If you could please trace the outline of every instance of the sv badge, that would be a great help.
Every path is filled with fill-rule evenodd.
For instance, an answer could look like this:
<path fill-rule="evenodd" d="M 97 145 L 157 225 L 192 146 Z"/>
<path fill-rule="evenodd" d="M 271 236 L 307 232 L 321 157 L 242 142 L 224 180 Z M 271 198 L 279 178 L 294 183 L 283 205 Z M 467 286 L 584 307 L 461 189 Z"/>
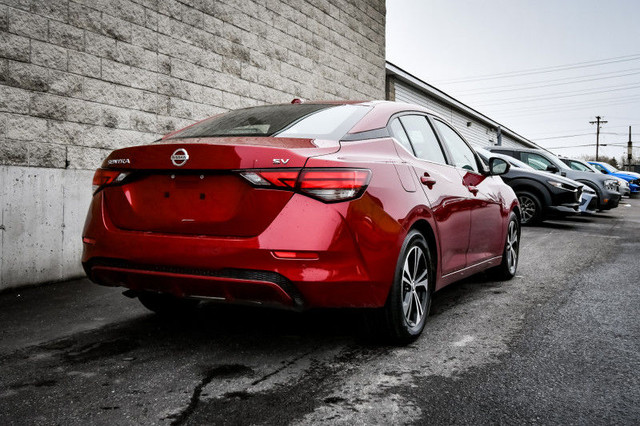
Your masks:
<path fill-rule="evenodd" d="M 279 165 L 281 164 L 286 165 L 289 161 L 289 159 L 273 159 L 273 164 L 275 165 Z"/>

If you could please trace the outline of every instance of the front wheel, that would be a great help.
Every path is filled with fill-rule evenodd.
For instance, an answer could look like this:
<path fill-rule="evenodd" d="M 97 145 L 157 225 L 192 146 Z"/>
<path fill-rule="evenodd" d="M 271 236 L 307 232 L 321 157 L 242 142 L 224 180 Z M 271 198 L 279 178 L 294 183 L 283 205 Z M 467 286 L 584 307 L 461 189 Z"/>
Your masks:
<path fill-rule="evenodd" d="M 491 270 L 492 275 L 497 279 L 506 280 L 513 278 L 516 274 L 519 256 L 520 238 L 520 224 L 515 213 L 511 212 L 509 222 L 508 221 L 507 233 L 501 264 Z"/>
<path fill-rule="evenodd" d="M 397 262 L 394 279 L 385 307 L 374 314 L 379 321 L 375 331 L 377 335 L 382 335 L 397 343 L 406 344 L 416 339 L 422 332 L 429 314 L 434 284 L 433 280 L 435 276 L 429 249 L 427 242 L 420 232 L 413 230 L 407 236 L 404 242 Z"/>
<path fill-rule="evenodd" d="M 542 205 L 538 197 L 532 193 L 527 191 L 520 191 L 516 193 L 520 206 L 522 220 L 521 221 L 522 225 L 529 225 L 539 223 L 543 218 Z"/>

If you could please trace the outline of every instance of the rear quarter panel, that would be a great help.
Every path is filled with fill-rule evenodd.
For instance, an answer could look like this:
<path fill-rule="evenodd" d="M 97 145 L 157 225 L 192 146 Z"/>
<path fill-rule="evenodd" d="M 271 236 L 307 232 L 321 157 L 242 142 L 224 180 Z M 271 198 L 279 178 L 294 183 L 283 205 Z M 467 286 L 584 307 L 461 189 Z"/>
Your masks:
<path fill-rule="evenodd" d="M 397 167 L 402 168 L 403 164 L 397 154 L 393 139 L 378 139 L 373 140 L 344 142 L 339 152 L 309 159 L 305 167 L 344 167 L 365 168 L 371 170 L 372 177 L 366 192 L 360 199 L 339 206 L 342 214 L 349 225 L 359 250 L 359 254 L 372 280 L 383 283 L 387 293 L 392 282 L 400 249 L 409 229 L 419 220 L 426 220 L 434 230 L 431 213 L 423 193 L 417 186 L 417 180 L 412 172 L 402 178 L 412 180 L 402 185 Z"/>

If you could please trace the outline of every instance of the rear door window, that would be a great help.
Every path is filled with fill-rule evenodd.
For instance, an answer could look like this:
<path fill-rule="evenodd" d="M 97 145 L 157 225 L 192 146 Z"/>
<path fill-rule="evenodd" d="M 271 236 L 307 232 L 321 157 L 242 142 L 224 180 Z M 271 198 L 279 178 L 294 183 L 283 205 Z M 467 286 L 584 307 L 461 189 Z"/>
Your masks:
<path fill-rule="evenodd" d="M 415 154 L 412 147 L 408 137 L 398 118 L 391 121 L 390 130 L 393 137 L 404 147 L 412 154 Z"/>
<path fill-rule="evenodd" d="M 581 171 L 592 172 L 594 172 L 584 165 L 576 161 L 574 161 L 568 160 L 568 161 L 570 168 L 576 170 Z"/>
<path fill-rule="evenodd" d="M 443 138 L 452 157 L 453 162 L 456 167 L 477 172 L 479 171 L 477 162 L 473 151 L 461 137 L 447 124 L 435 118 L 433 122 Z"/>
<path fill-rule="evenodd" d="M 436 136 L 425 116 L 419 115 L 407 115 L 399 117 L 399 119 L 409 138 L 415 152 L 415 156 L 421 159 L 443 164 L 447 164 L 444 153 Z"/>
<path fill-rule="evenodd" d="M 522 152 L 522 161 L 537 170 L 546 171 L 548 166 L 553 166 L 555 165 L 544 157 L 536 153 Z"/>

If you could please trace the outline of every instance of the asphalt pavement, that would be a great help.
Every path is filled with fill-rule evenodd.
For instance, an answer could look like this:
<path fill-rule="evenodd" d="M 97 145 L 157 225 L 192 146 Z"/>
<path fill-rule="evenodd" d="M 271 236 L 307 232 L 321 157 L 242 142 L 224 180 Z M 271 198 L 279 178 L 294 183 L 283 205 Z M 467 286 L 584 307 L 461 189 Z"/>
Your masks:
<path fill-rule="evenodd" d="M 516 279 L 497 283 L 481 274 L 437 292 L 423 337 L 407 347 L 378 346 L 362 336 L 358 311 L 328 310 L 297 313 L 204 304 L 189 318 L 163 320 L 147 312 L 137 301 L 121 296 L 121 289 L 98 287 L 85 279 L 0 293 L 0 424 L 121 424 L 351 424 L 640 424 L 640 199 L 623 199 L 619 208 L 592 216 L 556 220 L 523 229 L 520 265 Z"/>

